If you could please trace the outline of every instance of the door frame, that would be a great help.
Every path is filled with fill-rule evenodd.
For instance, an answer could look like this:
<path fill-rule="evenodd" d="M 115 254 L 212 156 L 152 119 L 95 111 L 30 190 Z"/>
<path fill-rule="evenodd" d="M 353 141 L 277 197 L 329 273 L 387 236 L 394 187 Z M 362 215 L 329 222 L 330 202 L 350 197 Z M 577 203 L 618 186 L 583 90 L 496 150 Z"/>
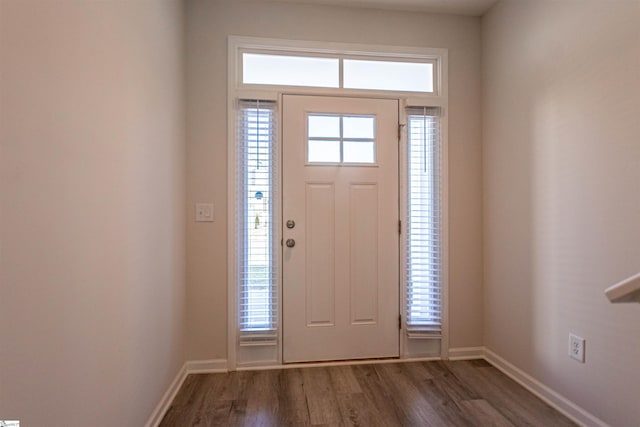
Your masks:
<path fill-rule="evenodd" d="M 236 132 L 238 99 L 255 99 L 277 102 L 278 120 L 282 119 L 282 95 L 324 95 L 338 97 L 392 99 L 398 100 L 399 108 L 398 114 L 400 129 L 406 129 L 407 118 L 406 107 L 440 107 L 443 112 L 441 119 L 441 156 L 442 294 L 442 336 L 440 340 L 439 357 L 431 355 L 426 359 L 447 359 L 449 350 L 448 293 L 448 83 L 448 49 L 404 47 L 343 43 L 315 42 L 230 36 L 228 41 L 227 135 L 227 253 L 227 370 L 248 369 L 253 367 L 282 366 L 282 285 L 278 288 L 278 318 L 277 344 L 273 346 L 257 346 L 241 348 L 238 343 L 237 320 L 237 292 L 236 225 L 234 221 L 236 205 Z M 248 50 L 255 51 L 275 51 L 279 53 L 339 55 L 365 55 L 382 59 L 433 59 L 437 72 L 436 93 L 432 94 L 409 92 L 301 87 L 244 85 L 240 82 L 241 53 Z M 400 359 L 424 359 L 420 354 L 420 340 L 410 341 L 406 333 L 404 306 L 406 299 L 406 285 L 402 269 L 400 269 L 399 311 L 402 316 L 402 329 L 400 333 Z M 406 166 L 401 159 L 399 163 L 400 218 L 406 218 Z M 399 132 L 399 160 L 407 155 L 407 131 Z M 278 125 L 277 134 L 279 141 L 276 156 L 281 160 L 282 125 Z M 277 217 L 277 240 L 282 238 L 282 219 Z M 400 250 L 400 266 L 404 265 L 406 256 L 401 243 Z M 276 174 L 281 190 L 282 169 L 279 165 Z M 278 272 L 278 281 L 282 284 L 282 268 Z M 282 203 L 280 196 L 276 202 L 280 207 Z"/>

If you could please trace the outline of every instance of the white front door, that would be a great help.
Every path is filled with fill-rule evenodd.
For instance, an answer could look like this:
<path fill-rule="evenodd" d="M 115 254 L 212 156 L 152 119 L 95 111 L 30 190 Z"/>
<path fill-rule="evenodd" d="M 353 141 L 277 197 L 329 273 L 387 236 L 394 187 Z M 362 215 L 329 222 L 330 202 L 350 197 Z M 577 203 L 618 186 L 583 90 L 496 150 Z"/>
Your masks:
<path fill-rule="evenodd" d="M 393 357 L 399 356 L 399 200 L 398 177 L 398 100 L 285 95 L 283 103 L 283 362 L 292 362 Z"/>

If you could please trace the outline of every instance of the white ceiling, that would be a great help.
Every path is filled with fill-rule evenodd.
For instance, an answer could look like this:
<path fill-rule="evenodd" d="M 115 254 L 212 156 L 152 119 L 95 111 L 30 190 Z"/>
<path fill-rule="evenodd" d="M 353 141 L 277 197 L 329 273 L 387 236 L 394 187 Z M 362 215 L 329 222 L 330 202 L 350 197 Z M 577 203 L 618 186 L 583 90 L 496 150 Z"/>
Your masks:
<path fill-rule="evenodd" d="M 433 13 L 451 14 L 475 16 L 482 16 L 498 0 L 280 0 L 292 3 L 324 4 L 357 7 L 362 7 L 411 11 L 417 11 Z"/>

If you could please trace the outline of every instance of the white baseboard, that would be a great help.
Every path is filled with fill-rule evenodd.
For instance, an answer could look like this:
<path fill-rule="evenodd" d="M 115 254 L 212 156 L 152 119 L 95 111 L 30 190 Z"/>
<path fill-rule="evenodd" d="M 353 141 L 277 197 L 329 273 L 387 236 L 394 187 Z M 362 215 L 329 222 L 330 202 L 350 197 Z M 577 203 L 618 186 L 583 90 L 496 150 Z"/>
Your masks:
<path fill-rule="evenodd" d="M 448 352 L 448 359 L 453 361 L 457 360 L 461 360 L 484 359 L 484 347 L 462 347 L 460 348 L 450 348 Z"/>
<path fill-rule="evenodd" d="M 185 380 L 188 374 L 186 366 L 187 366 L 186 362 L 179 371 L 153 412 L 151 416 L 145 425 L 145 427 L 157 427 L 163 418 L 172 402 Z"/>
<path fill-rule="evenodd" d="M 176 395 L 182 386 L 186 378 L 189 374 L 204 373 L 214 373 L 227 372 L 227 359 L 213 359 L 207 360 L 186 361 L 165 393 L 153 412 L 151 416 L 144 427 L 157 427 L 160 423 L 168 410 Z"/>
<path fill-rule="evenodd" d="M 227 366 L 227 359 L 211 359 L 209 360 L 201 360 L 187 361 L 186 364 L 187 374 L 205 373 L 223 373 L 228 371 Z"/>
<path fill-rule="evenodd" d="M 362 359 L 338 361 L 310 362 L 294 363 L 289 363 L 281 365 L 274 364 L 268 365 L 246 365 L 237 367 L 237 371 L 258 371 L 267 370 L 290 369 L 325 367 L 343 366 L 364 365 L 380 364 L 401 363 L 427 361 L 438 361 L 443 359 L 440 357 L 421 357 L 417 358 L 410 358 L 398 359 L 394 358 L 384 359 Z"/>
<path fill-rule="evenodd" d="M 579 425 L 587 427 L 610 427 L 606 423 L 552 389 L 542 383 L 510 363 L 486 347 L 484 349 L 484 358 L 491 364 L 535 395 Z"/>

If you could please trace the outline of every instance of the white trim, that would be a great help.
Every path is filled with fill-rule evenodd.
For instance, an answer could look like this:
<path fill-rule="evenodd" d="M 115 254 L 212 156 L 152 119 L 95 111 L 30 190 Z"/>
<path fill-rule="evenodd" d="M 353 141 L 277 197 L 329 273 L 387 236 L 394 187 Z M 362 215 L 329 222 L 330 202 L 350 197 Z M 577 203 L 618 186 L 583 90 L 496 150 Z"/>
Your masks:
<path fill-rule="evenodd" d="M 316 56 L 328 56 L 340 58 L 340 84 L 342 84 L 342 59 L 355 59 L 416 60 L 422 62 L 429 62 L 434 64 L 434 81 L 433 92 L 411 92 L 395 91 L 396 94 L 412 95 L 419 97 L 423 95 L 432 97 L 445 96 L 443 85 L 443 72 L 446 72 L 439 63 L 443 56 L 447 54 L 447 49 L 439 48 L 360 44 L 350 43 L 307 41 L 235 36 L 228 36 L 228 55 L 234 54 L 234 68 L 228 76 L 229 81 L 233 81 L 233 87 L 237 89 L 244 88 L 262 88 L 269 87 L 281 92 L 289 90 L 292 86 L 263 85 L 245 84 L 241 83 L 242 65 L 242 52 L 248 52 L 282 54 L 302 54 Z M 304 87 L 303 90 L 308 94 L 317 91 L 329 94 L 344 93 L 351 90 L 340 87 L 336 88 L 316 88 Z M 367 93 L 394 92 L 382 90 L 358 90 L 354 92 L 360 94 Z"/>
<path fill-rule="evenodd" d="M 458 348 L 449 348 L 448 353 L 448 360 L 453 361 L 467 360 L 484 359 L 484 347 L 462 347 Z"/>
<path fill-rule="evenodd" d="M 185 365 L 188 374 L 213 373 L 221 373 L 228 372 L 226 359 L 211 359 L 209 360 L 201 360 L 187 361 Z"/>
<path fill-rule="evenodd" d="M 145 427 L 157 427 L 160 423 L 168 410 L 176 395 L 182 386 L 188 374 L 186 366 L 187 366 L 186 362 L 179 371 L 167 390 L 159 402 L 148 420 L 145 424 Z"/>
<path fill-rule="evenodd" d="M 236 125 L 237 113 L 236 108 L 237 100 L 235 95 L 236 49 L 231 49 L 231 42 L 229 42 L 227 61 L 228 75 L 227 106 L 227 262 L 227 297 L 228 301 L 227 310 L 227 369 L 232 371 L 236 369 L 237 349 L 237 281 L 236 232 L 236 146 Z"/>
<path fill-rule="evenodd" d="M 228 372 L 227 367 L 227 361 L 224 359 L 212 359 L 210 360 L 202 360 L 186 361 L 183 365 L 159 402 L 148 420 L 145 424 L 145 427 L 157 427 L 165 416 L 177 394 L 189 374 L 222 373 Z"/>
<path fill-rule="evenodd" d="M 630 302 L 640 302 L 640 273 L 637 274 L 615 284 L 605 290 L 605 294 L 611 303 Z"/>
<path fill-rule="evenodd" d="M 449 154 L 448 131 L 448 108 L 442 106 L 440 119 L 441 161 L 440 169 L 441 179 L 441 227 L 442 285 L 442 324 L 441 357 L 447 360 L 449 349 L 449 238 Z M 448 60 L 446 54 L 441 62 L 442 71 L 441 75 L 442 85 L 442 94 L 444 99 L 448 99 L 448 78 L 446 78 L 448 70 Z"/>
<path fill-rule="evenodd" d="M 430 96 L 426 95 L 418 97 L 411 96 L 404 98 L 406 99 L 405 108 L 410 107 L 442 107 L 446 104 L 446 100 L 441 96 Z M 446 69 L 443 63 L 443 70 Z"/>
<path fill-rule="evenodd" d="M 246 366 L 238 367 L 237 371 L 250 371 L 273 370 L 280 369 L 311 368 L 322 367 L 345 366 L 361 365 L 382 364 L 396 363 L 417 362 L 421 362 L 438 361 L 443 360 L 439 357 L 420 357 L 418 358 L 410 358 L 402 359 L 398 358 L 380 359 L 364 359 L 354 360 L 336 361 L 305 363 L 292 363 L 280 365 L 258 366 Z"/>
<path fill-rule="evenodd" d="M 229 39 L 234 48 L 240 48 L 248 50 L 267 50 L 283 52 L 295 52 L 325 54 L 362 55 L 377 57 L 388 57 L 390 53 L 397 57 L 412 58 L 432 58 L 436 57 L 438 53 L 447 49 L 441 49 L 422 47 L 414 47 L 372 44 L 365 44 L 299 40 L 236 36 L 231 35 Z"/>
<path fill-rule="evenodd" d="M 267 90 L 256 90 L 242 89 L 238 89 L 234 91 L 237 99 L 247 100 L 251 100 L 272 101 L 277 102 L 279 94 L 277 91 Z"/>
<path fill-rule="evenodd" d="M 407 328 L 407 321 L 405 311 L 407 296 L 406 276 L 402 266 L 407 265 L 407 261 L 406 257 L 407 253 L 403 247 L 407 225 L 405 219 L 407 216 L 407 195 L 408 185 L 407 162 L 403 160 L 407 157 L 407 143 L 408 139 L 407 124 L 406 99 L 400 98 L 398 105 L 399 145 L 398 149 L 399 163 L 398 169 L 399 177 L 399 196 L 398 204 L 400 225 L 399 240 L 400 247 L 398 260 L 400 268 L 398 282 L 400 287 L 399 298 L 400 330 L 399 349 L 400 359 L 407 359 L 408 345 L 406 334 Z"/>
<path fill-rule="evenodd" d="M 495 367 L 555 409 L 579 425 L 589 427 L 610 427 L 606 423 L 549 387 L 539 381 L 504 359 L 486 347 L 484 349 L 484 358 Z"/>

